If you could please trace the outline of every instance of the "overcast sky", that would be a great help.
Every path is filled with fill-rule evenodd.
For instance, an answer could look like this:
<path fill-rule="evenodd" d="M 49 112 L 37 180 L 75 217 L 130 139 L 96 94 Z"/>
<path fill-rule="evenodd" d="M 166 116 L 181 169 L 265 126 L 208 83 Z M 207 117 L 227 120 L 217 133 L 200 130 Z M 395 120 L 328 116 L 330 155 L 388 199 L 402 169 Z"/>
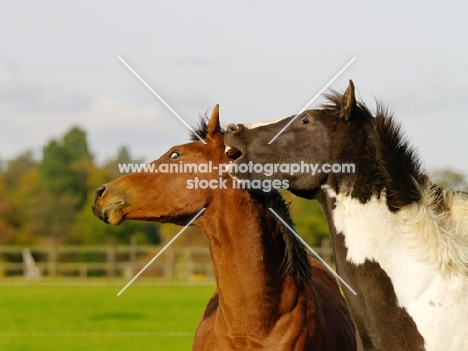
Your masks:
<path fill-rule="evenodd" d="M 416 146 L 426 167 L 430 170 L 448 167 L 468 174 L 467 151 L 468 113 L 468 25 L 466 21 L 468 6 L 466 1 L 396 1 L 384 3 L 375 1 L 352 1 L 334 2 L 245 0 L 221 1 L 55 1 L 9 1 L 0 14 L 0 159 L 9 159 L 30 148 L 40 158 L 42 146 L 51 139 L 60 137 L 75 124 L 87 131 L 91 150 L 99 161 L 115 156 L 119 146 L 127 145 L 134 156 L 150 161 L 158 157 L 171 146 L 189 141 L 187 128 L 117 59 L 122 56 L 190 125 L 195 125 L 198 117 L 219 103 L 223 123 L 265 120 L 291 115 L 299 110 L 340 70 L 355 56 L 357 60 L 332 84 L 332 88 L 343 91 L 352 78 L 359 95 L 369 107 L 374 107 L 376 98 L 387 104 L 401 122 L 412 145 Z"/>

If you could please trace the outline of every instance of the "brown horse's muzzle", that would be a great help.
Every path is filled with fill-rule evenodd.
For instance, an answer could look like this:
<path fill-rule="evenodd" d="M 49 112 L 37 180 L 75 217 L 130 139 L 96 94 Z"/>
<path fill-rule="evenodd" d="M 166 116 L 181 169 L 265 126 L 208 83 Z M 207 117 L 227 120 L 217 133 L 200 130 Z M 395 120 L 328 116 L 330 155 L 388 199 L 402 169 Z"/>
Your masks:
<path fill-rule="evenodd" d="M 96 190 L 95 195 L 95 200 L 92 209 L 95 216 L 106 223 L 117 225 L 121 223 L 124 219 L 124 215 L 123 211 L 124 205 L 124 201 L 122 197 L 114 196 L 109 196 L 108 185 L 103 185 Z"/>

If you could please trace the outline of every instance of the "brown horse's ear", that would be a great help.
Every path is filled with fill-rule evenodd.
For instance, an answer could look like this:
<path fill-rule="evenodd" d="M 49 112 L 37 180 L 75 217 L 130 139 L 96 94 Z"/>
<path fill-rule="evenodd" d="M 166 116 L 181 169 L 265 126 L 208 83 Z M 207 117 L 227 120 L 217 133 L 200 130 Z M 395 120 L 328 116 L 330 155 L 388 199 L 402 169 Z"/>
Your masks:
<path fill-rule="evenodd" d="M 341 117 L 342 117 L 346 120 L 348 120 L 351 115 L 352 111 L 352 110 L 356 104 L 355 93 L 355 89 L 352 80 L 349 80 L 349 85 L 344 94 L 342 98 L 341 111 Z"/>
<path fill-rule="evenodd" d="M 217 104 L 213 109 L 209 122 L 208 126 L 207 139 L 216 143 L 220 145 L 224 145 L 224 140 L 221 129 L 219 118 L 219 104 Z"/>

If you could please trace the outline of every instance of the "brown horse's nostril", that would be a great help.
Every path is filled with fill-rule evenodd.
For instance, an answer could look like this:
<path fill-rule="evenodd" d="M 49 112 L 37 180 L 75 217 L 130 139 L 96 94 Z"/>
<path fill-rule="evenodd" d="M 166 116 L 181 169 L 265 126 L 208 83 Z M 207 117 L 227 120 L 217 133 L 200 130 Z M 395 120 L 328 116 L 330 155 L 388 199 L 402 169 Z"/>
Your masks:
<path fill-rule="evenodd" d="M 241 131 L 241 127 L 238 125 L 234 123 L 230 123 L 227 127 L 228 130 L 235 134 L 239 133 Z"/>
<path fill-rule="evenodd" d="M 95 195 L 95 202 L 99 200 L 102 196 L 106 189 L 106 186 L 104 185 L 100 187 L 96 190 Z"/>

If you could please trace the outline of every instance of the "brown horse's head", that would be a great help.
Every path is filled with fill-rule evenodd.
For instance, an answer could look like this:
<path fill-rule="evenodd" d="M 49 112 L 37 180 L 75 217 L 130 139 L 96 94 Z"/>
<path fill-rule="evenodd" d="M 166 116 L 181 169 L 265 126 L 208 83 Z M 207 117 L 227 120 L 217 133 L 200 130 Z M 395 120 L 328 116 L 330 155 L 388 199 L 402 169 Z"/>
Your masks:
<path fill-rule="evenodd" d="M 146 172 L 140 172 L 124 175 L 109 183 L 105 184 L 96 190 L 93 212 L 100 219 L 107 223 L 117 225 L 126 219 L 131 219 L 161 222 L 167 222 L 184 225 L 197 213 L 203 208 L 208 206 L 213 192 L 220 191 L 222 181 L 230 178 L 225 171 L 220 176 L 218 170 L 206 171 L 210 163 L 213 167 L 223 164 L 228 164 L 230 160 L 225 154 L 224 149 L 223 134 L 220 127 L 219 116 L 219 107 L 215 106 L 208 124 L 203 132 L 206 144 L 199 140 L 189 143 L 172 147 L 158 159 L 147 165 Z"/>

